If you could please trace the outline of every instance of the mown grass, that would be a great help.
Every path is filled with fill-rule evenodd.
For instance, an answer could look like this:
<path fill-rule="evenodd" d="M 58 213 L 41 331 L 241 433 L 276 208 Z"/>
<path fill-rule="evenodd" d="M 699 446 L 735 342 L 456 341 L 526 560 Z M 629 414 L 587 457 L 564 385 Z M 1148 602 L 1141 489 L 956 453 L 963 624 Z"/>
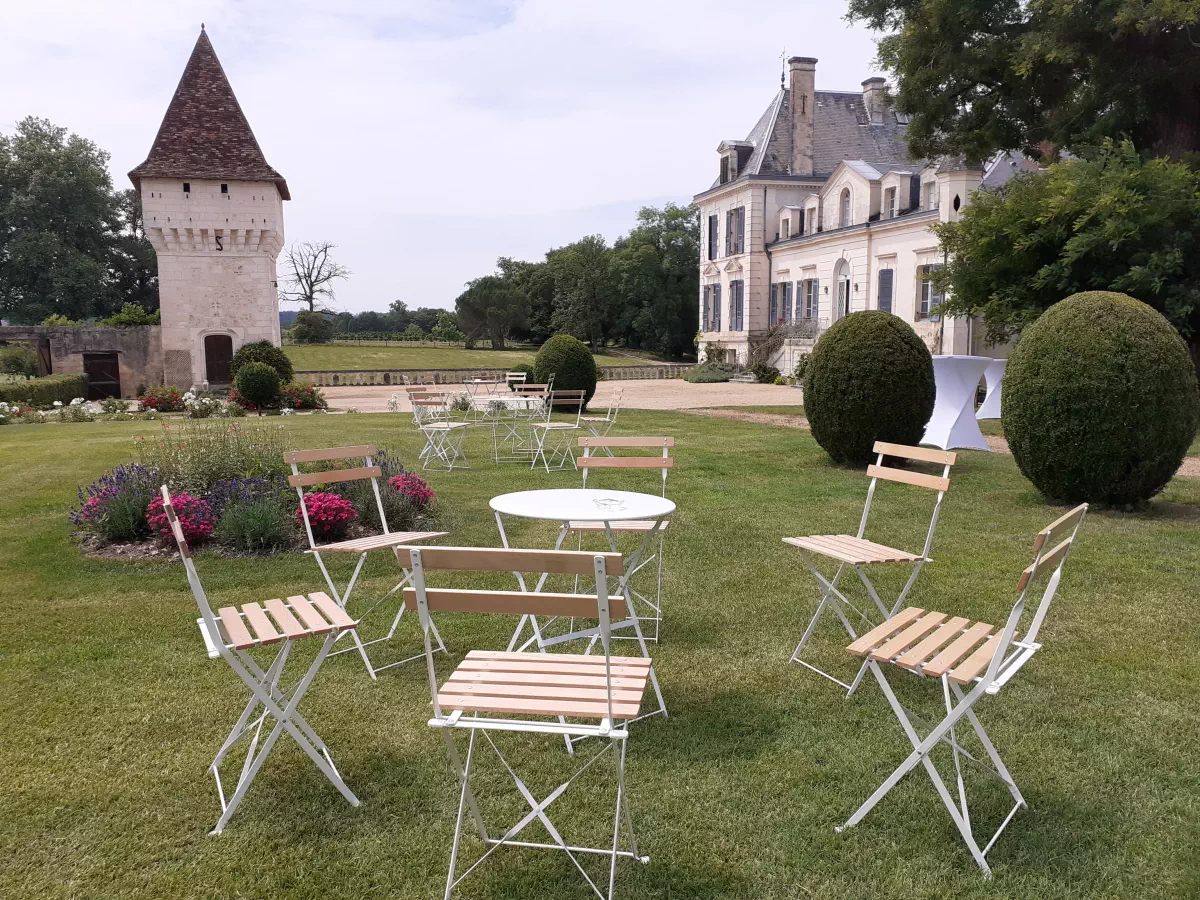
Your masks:
<path fill-rule="evenodd" d="M 531 350 L 509 350 L 501 351 L 486 349 L 467 350 L 462 348 L 383 346 L 339 344 L 309 345 L 292 344 L 284 347 L 296 370 L 363 371 L 387 369 L 409 369 L 508 368 L 520 363 L 532 363 L 537 351 Z M 598 365 L 639 365 L 639 360 L 600 353 L 595 356 Z"/>
<path fill-rule="evenodd" d="M 1177 479 L 1143 514 L 1096 512 L 1087 520 L 1042 634 L 1046 648 L 980 715 L 1029 801 L 990 854 L 995 880 L 982 879 L 922 771 L 913 772 L 859 827 L 841 836 L 833 831 L 907 753 L 905 740 L 876 686 L 868 682 L 853 700 L 786 660 L 817 602 L 813 583 L 782 535 L 847 531 L 856 525 L 866 487 L 863 474 L 831 466 L 806 431 L 669 413 L 628 411 L 621 432 L 673 434 L 679 459 L 668 486 L 680 509 L 668 537 L 664 641 L 653 651 L 672 717 L 635 724 L 629 755 L 629 784 L 641 848 L 652 862 L 618 868 L 618 896 L 627 898 L 1184 897 L 1200 893 L 1200 704 L 1196 691 L 1200 627 L 1191 612 L 1200 578 L 1200 480 Z M 69 542 L 65 511 L 79 483 L 130 457 L 130 439 L 157 423 L 113 423 L 0 428 L 0 685 L 0 767 L 0 897 L 434 897 L 442 891 L 457 796 L 440 737 L 425 726 L 429 696 L 419 663 L 387 672 L 374 684 L 348 655 L 329 661 L 302 707 L 363 803 L 350 809 L 287 737 L 280 742 L 224 836 L 207 837 L 219 809 L 206 767 L 244 701 L 242 686 L 220 660 L 206 660 L 194 621 L 197 613 L 178 561 L 123 563 L 82 558 Z M 1007 613 L 1035 531 L 1062 512 L 1039 499 L 1006 456 L 965 452 L 956 468 L 933 553 L 912 598 L 919 605 L 996 623 Z M 578 484 L 575 473 L 544 475 L 485 462 L 482 435 L 471 435 L 475 470 L 430 475 L 455 543 L 482 545 L 498 542 L 487 500 L 505 490 Z M 466 898 L 585 898 L 589 890 L 562 854 L 504 851 L 470 877 L 457 895 Z M 318 571 L 307 556 L 230 560 L 199 553 L 198 570 L 218 606 L 318 587 Z M 297 418 L 283 422 L 297 448 L 393 441 L 412 459 L 419 446 L 406 421 L 386 414 Z M 588 774 L 551 808 L 570 840 L 601 842 L 611 822 L 609 781 Z M 914 488 L 889 485 L 879 492 L 870 533 L 883 542 L 917 545 L 932 499 Z M 509 738 L 503 745 L 539 797 L 573 768 L 558 741 Z M 447 616 L 441 627 L 452 654 L 438 663 L 443 676 L 467 649 L 502 647 L 514 622 L 481 616 Z M 495 758 L 481 757 L 479 795 L 493 825 L 509 824 L 525 812 Z M 1007 810 L 1007 792 L 968 769 L 974 821 L 994 828 Z M 850 671 L 843 633 L 828 622 L 817 638 L 819 663 Z M 933 718 L 940 704 L 938 685 L 898 679 L 904 701 Z M 392 585 L 394 564 L 372 558 L 362 598 Z M 512 533 L 517 544 L 548 546 L 550 527 L 519 524 Z M 415 625 L 405 621 L 397 653 L 416 648 Z M 895 591 L 896 573 L 878 581 Z"/>

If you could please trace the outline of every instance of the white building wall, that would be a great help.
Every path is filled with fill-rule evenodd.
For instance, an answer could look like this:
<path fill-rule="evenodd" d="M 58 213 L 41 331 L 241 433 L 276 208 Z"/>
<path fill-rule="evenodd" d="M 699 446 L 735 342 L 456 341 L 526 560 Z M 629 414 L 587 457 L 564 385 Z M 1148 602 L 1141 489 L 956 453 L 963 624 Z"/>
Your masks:
<path fill-rule="evenodd" d="M 207 381 L 203 339 L 210 334 L 230 334 L 235 351 L 241 344 L 264 339 L 280 344 L 276 261 L 284 242 L 282 198 L 272 182 L 231 181 L 223 194 L 220 182 L 194 179 L 187 182 L 191 191 L 183 192 L 184 180 L 142 179 L 141 192 L 145 230 L 158 256 L 165 380 L 180 387 L 198 388 Z"/>

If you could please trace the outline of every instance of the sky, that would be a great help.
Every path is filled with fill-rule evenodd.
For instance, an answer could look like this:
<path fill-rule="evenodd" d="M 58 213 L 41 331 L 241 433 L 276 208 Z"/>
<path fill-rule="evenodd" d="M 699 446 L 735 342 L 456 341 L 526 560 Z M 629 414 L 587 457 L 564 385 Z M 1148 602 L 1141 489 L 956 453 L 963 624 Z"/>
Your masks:
<path fill-rule="evenodd" d="M 0 132 L 28 115 L 45 117 L 108 150 L 114 185 L 128 188 L 127 172 L 145 158 L 203 23 L 268 161 L 287 178 L 292 200 L 285 204 L 286 241 L 331 240 L 352 276 L 338 287 L 333 307 L 349 311 L 382 310 L 398 298 L 410 306 L 451 307 L 467 280 L 492 272 L 499 256 L 538 260 L 549 249 L 598 232 L 611 241 L 630 230 L 640 206 L 685 203 L 712 183 L 720 140 L 744 138 L 778 90 L 782 54 L 817 57 L 818 90 L 859 90 L 864 79 L 877 74 L 873 34 L 843 21 L 844 3 L 815 0 L 712 2 L 708 0 L 361 0 L 170 0 L 47 0 L 19 4 L 3 0 L 0 52 Z"/>

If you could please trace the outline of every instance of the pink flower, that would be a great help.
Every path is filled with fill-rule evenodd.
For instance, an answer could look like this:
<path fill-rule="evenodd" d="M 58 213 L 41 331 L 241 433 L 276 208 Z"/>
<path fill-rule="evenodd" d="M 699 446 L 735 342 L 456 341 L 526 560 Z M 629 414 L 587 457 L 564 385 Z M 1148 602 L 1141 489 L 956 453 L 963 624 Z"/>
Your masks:
<path fill-rule="evenodd" d="M 424 507 L 435 498 L 435 494 L 427 482 L 415 474 L 402 474 L 391 477 L 388 483 L 396 493 L 406 497 L 417 507 Z"/>
<path fill-rule="evenodd" d="M 190 542 L 206 540 L 212 533 L 215 523 L 215 518 L 208 502 L 184 492 L 172 495 L 172 504 L 180 523 L 185 539 Z M 154 532 L 167 539 L 172 538 L 171 526 L 164 510 L 162 498 L 157 496 L 147 507 L 148 524 Z"/>
<path fill-rule="evenodd" d="M 358 514 L 351 502 L 336 493 L 328 492 L 314 492 L 303 496 L 304 510 L 297 509 L 297 521 L 300 526 L 304 526 L 303 511 L 307 510 L 309 523 L 315 536 L 326 538 L 342 538 L 351 524 L 357 520 Z"/>

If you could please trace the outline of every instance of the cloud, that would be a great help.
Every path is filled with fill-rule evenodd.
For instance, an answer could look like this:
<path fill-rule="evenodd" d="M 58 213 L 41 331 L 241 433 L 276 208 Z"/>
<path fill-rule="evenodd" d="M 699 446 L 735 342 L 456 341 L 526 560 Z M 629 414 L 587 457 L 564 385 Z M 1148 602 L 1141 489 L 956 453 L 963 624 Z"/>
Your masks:
<path fill-rule="evenodd" d="M 499 255 L 538 258 L 549 248 L 593 232 L 614 239 L 630 227 L 638 206 L 688 199 L 712 183 L 719 140 L 744 137 L 778 89 L 781 53 L 818 56 L 817 88 L 853 90 L 874 73 L 872 35 L 842 21 L 842 7 L 812 0 L 785 4 L 755 0 L 732 4 L 702 0 L 568 0 L 404 2 L 181 0 L 168 4 L 143 0 L 46 0 L 7 8 L 0 48 L 0 129 L 32 113 L 91 138 L 111 153 L 115 184 L 129 185 L 125 173 L 144 158 L 203 22 L 269 162 L 286 176 L 294 199 L 285 206 L 287 239 L 332 239 L 355 276 L 339 292 L 338 305 L 355 310 L 385 307 L 394 298 L 418 305 L 450 306 L 466 280 L 488 272 Z"/>

